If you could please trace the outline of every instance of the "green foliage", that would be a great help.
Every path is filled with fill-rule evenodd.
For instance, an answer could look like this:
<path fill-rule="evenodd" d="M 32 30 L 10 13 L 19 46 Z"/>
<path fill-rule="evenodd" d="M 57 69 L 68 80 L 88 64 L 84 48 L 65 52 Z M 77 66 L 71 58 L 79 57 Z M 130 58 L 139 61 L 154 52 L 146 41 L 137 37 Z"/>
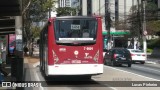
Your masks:
<path fill-rule="evenodd" d="M 57 8 L 56 12 L 57 10 L 57 16 L 72 16 L 76 15 L 76 9 L 75 8 L 67 7 L 59 7 L 61 8 Z"/>
<path fill-rule="evenodd" d="M 153 49 L 149 49 L 148 47 L 147 52 L 148 53 L 152 53 L 153 51 Z"/>
<path fill-rule="evenodd" d="M 146 8 L 146 12 L 145 10 L 146 14 L 146 21 L 153 21 L 158 19 L 157 12 L 158 14 L 158 7 L 155 3 L 151 2 L 149 2 L 148 4 L 147 2 Z"/>
<path fill-rule="evenodd" d="M 49 18 L 47 16 L 49 15 L 47 15 L 49 11 L 50 11 L 53 6 L 55 1 L 53 0 L 46 0 L 48 1 L 44 0 L 32 0 L 32 2 L 29 8 L 29 13 L 30 17 L 33 22 L 38 22 L 47 18 Z"/>
<path fill-rule="evenodd" d="M 148 32 L 152 34 L 157 34 L 155 33 L 160 32 L 160 21 L 149 21 L 148 23 L 147 21 L 147 26 Z M 151 31 L 152 31 L 152 32 L 151 33 Z"/>
<path fill-rule="evenodd" d="M 41 28 L 37 26 L 33 26 L 31 29 L 33 30 L 31 30 L 32 32 L 33 38 L 36 38 L 40 36 L 40 34 Z"/>
<path fill-rule="evenodd" d="M 151 49 L 154 49 L 156 47 L 160 47 L 160 39 L 151 39 L 153 40 L 148 40 L 147 43 L 147 47 Z"/>
<path fill-rule="evenodd" d="M 26 41 L 31 41 L 31 39 L 39 35 L 39 30 L 38 32 L 39 27 L 37 26 L 33 26 L 33 24 L 31 23 L 38 22 L 48 19 L 48 12 L 53 9 L 55 9 L 51 7 L 54 7 L 54 3 L 58 0 L 23 0 L 23 5 L 22 3 L 23 10 L 24 8 L 22 15 L 23 13 L 24 29 L 24 37 Z"/>
<path fill-rule="evenodd" d="M 147 25 L 146 29 L 148 33 L 148 34 L 152 35 L 156 33 L 158 29 L 159 32 L 159 21 L 157 21 L 158 16 L 157 15 L 158 11 L 157 13 L 158 8 L 156 4 L 152 2 L 154 1 L 153 0 L 149 0 L 147 3 L 145 9 L 146 9 L 145 13 L 146 11 L 146 27 Z M 143 26 L 142 28 L 143 17 L 143 13 L 144 13 L 143 9 L 143 5 L 142 4 L 138 5 L 139 9 L 138 11 L 137 5 L 131 7 L 131 11 L 130 9 L 131 14 L 130 14 L 128 19 L 131 25 L 130 26 L 131 34 L 134 36 L 139 36 L 137 35 L 142 34 L 142 30 Z"/>

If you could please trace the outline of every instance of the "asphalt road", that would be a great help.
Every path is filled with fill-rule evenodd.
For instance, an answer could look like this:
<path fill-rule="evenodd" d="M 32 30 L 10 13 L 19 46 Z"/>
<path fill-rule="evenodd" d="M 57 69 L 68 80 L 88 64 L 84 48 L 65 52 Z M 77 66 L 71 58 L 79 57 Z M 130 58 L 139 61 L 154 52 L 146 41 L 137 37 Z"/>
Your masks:
<path fill-rule="evenodd" d="M 132 64 L 132 66 L 133 67 L 129 68 L 128 67 L 124 65 L 119 67 L 114 67 L 114 68 L 126 71 L 141 75 L 155 79 L 160 80 L 160 64 L 143 64 L 145 65 L 141 64 Z"/>
<path fill-rule="evenodd" d="M 53 82 L 47 82 L 44 78 L 39 69 L 39 67 L 36 67 L 36 65 L 26 63 L 25 66 L 25 80 L 28 81 L 39 81 L 39 83 L 42 83 L 43 87 L 35 88 L 25 88 L 25 90 L 58 90 L 56 89 L 65 90 L 129 90 L 136 90 L 134 89 L 143 90 L 152 90 L 150 89 L 156 90 L 160 90 L 160 87 L 132 87 L 132 85 L 128 82 L 127 86 L 123 84 L 125 82 L 119 83 L 116 82 L 118 81 L 160 81 L 160 64 L 152 64 L 154 63 L 147 64 L 141 65 L 143 64 L 133 64 L 131 68 L 127 67 L 128 66 L 123 65 L 120 67 L 104 66 L 104 73 L 100 75 L 95 76 L 94 75 L 90 81 L 83 82 L 85 81 L 78 81 L 80 82 L 75 81 L 69 82 L 71 81 Z M 67 79 L 72 80 L 75 78 L 73 77 L 62 77 Z M 54 79 L 55 78 L 50 78 L 50 80 Z"/>

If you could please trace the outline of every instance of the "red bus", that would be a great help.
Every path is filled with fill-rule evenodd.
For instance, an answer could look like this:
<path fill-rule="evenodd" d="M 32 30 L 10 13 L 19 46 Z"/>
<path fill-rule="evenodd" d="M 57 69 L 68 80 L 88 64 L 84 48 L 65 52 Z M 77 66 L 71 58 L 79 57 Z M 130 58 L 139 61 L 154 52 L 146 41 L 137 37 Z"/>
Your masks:
<path fill-rule="evenodd" d="M 103 72 L 103 52 L 102 31 L 102 26 L 101 17 L 77 16 L 62 16 L 64 17 L 60 17 L 50 18 L 42 30 L 40 36 L 40 68 L 42 72 L 43 72 L 45 76 L 66 75 L 80 75 L 88 76 L 91 78 L 92 75 L 96 75 L 104 73 Z"/>

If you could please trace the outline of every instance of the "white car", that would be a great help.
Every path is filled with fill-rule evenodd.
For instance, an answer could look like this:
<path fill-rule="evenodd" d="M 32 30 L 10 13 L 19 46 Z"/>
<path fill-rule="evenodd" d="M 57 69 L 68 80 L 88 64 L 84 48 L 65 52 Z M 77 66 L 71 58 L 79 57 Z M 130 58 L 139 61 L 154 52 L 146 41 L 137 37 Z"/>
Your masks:
<path fill-rule="evenodd" d="M 127 49 L 130 51 L 133 63 L 134 62 L 141 62 L 139 63 L 144 64 L 147 59 L 147 55 L 146 57 L 147 53 L 146 55 L 143 50 L 133 49 Z"/>

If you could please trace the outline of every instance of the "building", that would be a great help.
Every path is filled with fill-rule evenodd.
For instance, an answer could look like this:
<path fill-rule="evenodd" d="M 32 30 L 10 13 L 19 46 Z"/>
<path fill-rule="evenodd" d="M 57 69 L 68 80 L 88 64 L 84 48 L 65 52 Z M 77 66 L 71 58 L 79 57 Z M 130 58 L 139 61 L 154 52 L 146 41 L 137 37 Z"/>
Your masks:
<path fill-rule="evenodd" d="M 97 0 L 99 1 L 95 0 L 97 1 L 89 0 L 79 0 L 80 9 L 79 14 L 83 16 L 88 16 L 97 15 L 102 16 L 102 20 L 103 26 L 102 24 L 103 28 L 102 26 L 103 30 L 105 30 L 105 0 Z"/>
<path fill-rule="evenodd" d="M 58 0 L 58 7 L 71 7 L 71 5 L 72 1 L 70 0 Z"/>
<path fill-rule="evenodd" d="M 116 21 L 123 20 L 128 17 L 128 16 L 131 12 L 131 7 L 138 4 L 137 0 L 108 0 L 110 4 L 111 17 L 113 17 L 113 19 L 111 20 Z M 139 0 L 139 3 L 141 3 L 141 0 Z"/>
<path fill-rule="evenodd" d="M 57 15 L 56 8 L 58 8 L 58 1 L 60 0 L 57 0 L 55 3 L 53 8 L 52 9 L 51 13 L 51 17 L 56 17 Z"/>
<path fill-rule="evenodd" d="M 108 11 L 110 11 L 111 15 L 109 16 L 111 16 L 111 20 L 114 22 L 121 20 L 123 20 L 127 18 L 127 17 L 131 12 L 131 10 L 130 10 L 133 5 L 137 5 L 137 0 L 95 0 L 97 1 L 89 0 L 79 0 L 81 9 L 80 8 L 81 15 L 89 16 L 92 15 L 99 15 L 103 17 L 103 30 L 107 30 L 105 28 L 105 17 L 106 13 L 105 10 Z M 113 31 L 116 31 L 114 30 L 116 29 L 112 28 Z M 108 3 L 108 9 L 106 6 Z M 139 4 L 141 1 L 142 0 L 139 0 Z"/>

